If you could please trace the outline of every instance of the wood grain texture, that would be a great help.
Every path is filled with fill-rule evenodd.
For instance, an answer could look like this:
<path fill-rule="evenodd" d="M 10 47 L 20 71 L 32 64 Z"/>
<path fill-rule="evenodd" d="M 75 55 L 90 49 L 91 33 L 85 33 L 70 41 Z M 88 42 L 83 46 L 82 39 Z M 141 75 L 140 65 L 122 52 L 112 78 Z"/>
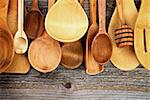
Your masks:
<path fill-rule="evenodd" d="M 18 100 L 45 100 L 49 99 L 54 100 L 104 100 L 150 100 L 150 71 L 145 70 L 143 67 L 139 67 L 133 71 L 129 72 L 123 72 L 116 68 L 109 62 L 106 66 L 104 72 L 95 76 L 90 76 L 86 74 L 85 73 L 84 67 L 82 65 L 79 69 L 73 70 L 68 70 L 60 66 L 55 71 L 51 73 L 43 74 L 38 72 L 33 69 L 31 69 L 27 75 L 23 75 L 7 74 L 0 75 L 0 100 L 10 99 L 13 100 L 13 99 Z M 107 23 L 108 23 L 113 12 L 115 4 L 115 0 L 107 0 Z M 46 7 L 41 7 L 40 3 L 40 7 L 43 9 L 42 12 L 45 12 L 47 8 Z M 88 11 L 89 11 L 89 7 L 86 3 L 85 7 L 87 12 Z M 26 4 L 30 4 L 31 1 L 26 0 Z M 141 0 L 136 0 L 136 5 L 137 3 L 139 8 L 139 1 Z M 47 4 L 44 1 L 43 5 Z M 85 3 L 89 2 L 86 0 Z M 87 14 L 89 15 L 89 12 Z"/>

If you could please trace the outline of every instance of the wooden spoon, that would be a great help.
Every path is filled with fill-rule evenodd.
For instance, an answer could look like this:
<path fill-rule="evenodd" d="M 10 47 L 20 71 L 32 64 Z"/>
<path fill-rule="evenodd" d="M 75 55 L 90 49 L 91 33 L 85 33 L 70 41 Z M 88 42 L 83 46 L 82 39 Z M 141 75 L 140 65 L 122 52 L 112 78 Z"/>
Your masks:
<path fill-rule="evenodd" d="M 14 48 L 13 41 L 13 37 L 9 29 L 7 22 L 7 16 L 8 10 L 9 0 L 0 0 L 0 73 L 5 71 L 11 63 L 13 59 L 14 55 Z"/>
<path fill-rule="evenodd" d="M 82 63 L 83 61 L 83 50 L 82 45 L 80 39 L 79 41 L 68 43 L 64 43 L 62 46 L 62 56 L 61 63 L 65 68 L 72 69 L 78 68 Z M 80 4 L 81 4 L 83 8 L 84 5 L 84 0 L 80 0 Z"/>
<path fill-rule="evenodd" d="M 110 58 L 112 54 L 112 44 L 110 38 L 106 32 L 105 21 L 106 5 L 106 0 L 98 0 L 99 20 L 99 31 L 95 37 L 92 43 L 92 48 L 91 48 L 94 59 L 100 64 L 104 64 L 108 61 L 109 61 Z"/>
<path fill-rule="evenodd" d="M 5 71 L 4 73 L 14 73 L 25 74 L 29 71 L 30 67 L 30 65 L 28 60 L 26 56 L 24 55 L 15 54 L 12 62 L 9 66 Z M 18 24 L 16 24 L 16 21 L 12 21 L 10 20 L 11 23 L 7 23 L 10 24 L 10 27 L 9 27 L 12 33 L 15 29 L 15 26 L 16 28 Z M 12 6 L 16 5 L 18 0 L 10 0 L 10 2 L 9 6 L 12 8 Z M 12 9 L 9 8 L 9 12 L 11 12 L 10 15 L 11 16 L 13 17 L 12 13 L 14 12 L 15 15 L 15 12 L 14 11 L 10 11 L 14 9 L 15 8 Z M 26 8 L 24 5 L 25 15 L 27 13 Z M 15 2 L 12 2 L 13 1 Z M 15 19 L 15 16 L 14 17 Z"/>
<path fill-rule="evenodd" d="M 86 14 L 84 10 L 79 3 L 78 0 L 58 0 L 53 7 L 49 10 L 45 20 L 45 26 L 46 30 L 51 37 L 59 41 L 64 42 L 73 42 L 78 40 L 83 37 L 86 32 L 88 28 L 88 19 Z"/>
<path fill-rule="evenodd" d="M 23 20 L 24 16 L 24 0 L 18 0 L 18 30 L 15 35 L 14 38 L 15 52 L 18 54 L 22 54 L 26 52 L 28 47 L 28 40 L 25 33 L 23 29 L 23 22 L 24 18 Z"/>
<path fill-rule="evenodd" d="M 33 67 L 34 68 L 39 71 L 45 73 L 50 72 L 56 69 L 58 66 L 61 60 L 61 56 L 62 56 L 61 50 L 59 42 L 50 37 L 46 32 L 45 30 L 43 34 L 41 37 L 39 37 L 32 42 L 29 48 L 28 55 L 29 62 L 30 62 Z M 48 0 L 48 4 L 49 8 L 54 4 L 55 0 Z"/>
<path fill-rule="evenodd" d="M 90 17 L 91 24 L 89 28 L 86 40 L 86 50 L 85 59 L 86 73 L 90 75 L 94 75 L 99 73 L 103 71 L 104 69 L 104 67 L 98 64 L 93 57 L 91 53 L 91 45 L 94 38 L 98 32 L 97 16 L 97 0 L 90 0 L 90 15 L 91 19 Z"/>
<path fill-rule="evenodd" d="M 134 49 L 132 46 L 122 47 L 124 48 L 118 48 L 115 42 L 115 29 L 121 26 L 121 23 L 118 12 L 118 9 L 116 8 L 112 16 L 109 26 L 108 30 L 108 34 L 110 35 L 112 42 L 113 46 L 113 50 L 112 54 L 111 61 L 113 64 L 113 65 L 122 70 L 127 71 L 135 69 L 139 64 L 139 62 L 135 54 Z M 127 25 L 128 25 L 133 29 L 134 29 L 136 20 L 138 15 L 138 13 L 136 7 L 134 3 L 134 0 L 122 0 L 122 12 Z"/>
<path fill-rule="evenodd" d="M 37 37 L 41 36 L 44 30 L 44 18 L 42 14 L 39 9 L 38 4 L 38 0 L 33 0 L 32 3 L 31 9 L 26 16 L 25 28 L 25 32 L 27 33 L 28 38 L 33 39 L 37 38 Z"/>
<path fill-rule="evenodd" d="M 150 4 L 149 0 L 142 0 L 141 6 L 139 11 L 139 15 L 138 15 L 135 27 L 134 42 L 135 52 L 140 62 L 146 69 L 150 70 L 150 61 L 149 63 L 150 55 L 150 7 L 149 9 Z"/>
<path fill-rule="evenodd" d="M 8 15 L 8 24 L 11 32 L 13 36 L 14 36 L 17 31 L 18 27 L 17 28 L 18 24 L 18 0 L 9 0 L 9 4 Z"/>
<path fill-rule="evenodd" d="M 15 54 L 14 58 L 12 62 L 8 68 L 9 69 L 6 69 L 4 73 L 14 73 L 25 74 L 29 71 L 30 67 L 30 65 L 28 60 L 26 56 L 24 55 Z"/>
<path fill-rule="evenodd" d="M 61 64 L 65 67 L 69 69 L 74 69 L 78 67 L 82 64 L 83 60 L 83 49 L 81 43 L 81 41 L 76 41 L 78 42 L 67 43 L 63 44 L 62 47 L 62 57 Z"/>

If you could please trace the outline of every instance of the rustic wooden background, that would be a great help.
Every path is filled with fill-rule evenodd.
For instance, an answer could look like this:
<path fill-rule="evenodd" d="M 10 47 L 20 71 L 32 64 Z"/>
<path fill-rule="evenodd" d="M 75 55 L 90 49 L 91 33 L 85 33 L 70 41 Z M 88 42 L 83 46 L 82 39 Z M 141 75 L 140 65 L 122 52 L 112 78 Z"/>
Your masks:
<path fill-rule="evenodd" d="M 134 71 L 128 72 L 121 71 L 116 68 L 110 62 L 106 65 L 105 69 L 106 68 L 104 72 L 95 76 L 90 76 L 86 74 L 85 73 L 83 65 L 79 68 L 75 70 L 69 70 L 64 68 L 60 65 L 54 72 L 45 74 L 40 73 L 31 68 L 31 69 L 27 75 L 9 74 L 4 74 L 0 75 L 0 100 L 6 99 L 29 100 L 27 99 L 36 100 L 40 100 L 38 99 L 44 100 L 48 99 L 55 100 L 77 100 L 81 99 L 86 100 L 150 100 L 150 71 L 145 70 L 142 66 L 140 66 L 136 69 Z M 107 0 L 107 27 L 115 7 L 115 1 L 113 0 Z M 41 8 L 43 13 L 46 13 L 47 9 L 47 5 L 46 0 L 44 1 L 46 2 L 40 3 L 40 10 Z M 85 9 L 88 15 L 89 15 L 89 4 L 88 0 L 86 0 L 85 5 Z M 26 3 L 29 9 L 29 7 L 31 3 L 31 0 L 26 0 Z M 138 8 L 140 7 L 140 0 L 136 0 L 137 9 Z"/>

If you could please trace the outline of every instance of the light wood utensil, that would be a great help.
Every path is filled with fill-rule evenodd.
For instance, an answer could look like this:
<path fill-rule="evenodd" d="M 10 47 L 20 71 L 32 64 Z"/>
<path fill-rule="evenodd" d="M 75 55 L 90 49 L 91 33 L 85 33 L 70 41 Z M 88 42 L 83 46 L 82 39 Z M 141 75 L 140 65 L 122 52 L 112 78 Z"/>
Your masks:
<path fill-rule="evenodd" d="M 90 0 L 90 22 L 91 24 L 89 28 L 86 40 L 86 48 L 85 59 L 86 73 L 90 75 L 95 75 L 103 71 L 104 69 L 104 67 L 103 66 L 98 64 L 93 57 L 91 53 L 91 45 L 94 38 L 98 32 L 99 26 L 98 28 L 97 19 L 97 13 L 96 15 L 97 11 L 97 0 Z"/>
<path fill-rule="evenodd" d="M 33 67 L 34 68 L 39 71 L 45 73 L 50 72 L 56 69 L 58 66 L 61 60 L 62 55 L 61 50 L 61 48 L 59 42 L 50 37 L 46 32 L 45 30 L 43 34 L 41 37 L 39 37 L 32 42 L 29 48 L 28 55 L 29 61 Z M 48 4 L 49 8 L 54 4 L 55 0 L 48 0 Z"/>
<path fill-rule="evenodd" d="M 117 47 L 121 48 L 124 47 L 129 46 L 133 46 L 134 34 L 134 32 L 132 28 L 128 25 L 127 25 L 122 11 L 123 11 L 122 7 L 123 9 L 122 2 L 123 4 L 122 0 L 116 0 L 116 2 L 119 18 L 120 18 L 121 26 L 119 27 L 115 30 L 116 34 L 115 35 L 115 39 Z"/>
<path fill-rule="evenodd" d="M 45 26 L 46 30 L 51 37 L 59 41 L 64 42 L 73 42 L 78 40 L 83 37 L 86 32 L 88 28 L 88 19 L 86 14 L 84 10 L 79 3 L 78 0 L 58 0 L 53 7 L 49 10 L 45 20 Z"/>
<path fill-rule="evenodd" d="M 15 52 L 18 54 L 22 54 L 26 52 L 28 47 L 28 40 L 26 35 L 23 29 L 23 22 L 24 18 L 23 20 L 24 16 L 24 0 L 18 0 L 18 30 L 15 35 L 14 38 Z"/>
<path fill-rule="evenodd" d="M 13 36 L 14 36 L 18 29 L 18 0 L 9 0 L 9 4 L 8 15 L 8 24 L 11 32 Z"/>
<path fill-rule="evenodd" d="M 74 69 L 80 67 L 81 63 L 82 65 L 83 59 L 83 50 L 82 45 L 80 39 L 79 41 L 68 43 L 64 43 L 62 46 L 62 55 L 61 64 L 66 68 L 70 69 Z M 81 4 L 83 8 L 84 5 L 84 0 L 80 0 L 80 4 Z"/>
<path fill-rule="evenodd" d="M 37 38 L 37 37 L 41 36 L 44 30 L 44 17 L 40 11 L 38 5 L 38 0 L 32 0 L 32 5 L 30 10 L 26 16 L 25 27 L 25 31 L 28 37 L 28 38 L 33 39 Z"/>
<path fill-rule="evenodd" d="M 138 15 L 135 27 L 134 42 L 135 52 L 140 62 L 146 69 L 150 70 L 150 61 L 149 63 L 150 57 L 150 10 L 149 5 L 150 7 L 150 2 L 147 0 L 142 0 L 141 6 L 139 12 L 139 17 Z"/>
<path fill-rule="evenodd" d="M 105 17 L 106 9 L 106 0 L 98 0 L 98 6 L 99 10 L 98 8 L 99 14 L 99 31 L 96 36 L 95 36 L 93 41 L 92 44 L 92 49 L 91 47 L 92 54 L 94 58 L 98 63 L 102 65 L 106 63 L 108 61 L 109 61 L 110 58 L 112 54 L 112 45 L 111 40 L 107 33 L 106 32 L 105 18 L 106 16 Z"/>
<path fill-rule="evenodd" d="M 13 59 L 14 55 L 14 51 L 13 38 L 12 34 L 9 29 L 9 27 L 7 23 L 7 18 L 8 10 L 9 0 L 0 0 L 0 73 L 5 71 L 11 63 Z"/>
<path fill-rule="evenodd" d="M 62 57 L 61 64 L 65 67 L 69 69 L 73 69 L 77 68 L 82 64 L 83 60 L 83 49 L 81 43 L 81 41 L 76 41 L 78 42 L 67 43 L 63 44 L 62 47 Z"/>
<path fill-rule="evenodd" d="M 127 46 L 122 48 L 118 48 L 115 42 L 115 29 L 116 29 L 121 26 L 121 22 L 119 16 L 117 8 L 116 8 L 112 16 L 109 26 L 108 30 L 108 34 L 110 35 L 113 45 L 113 50 L 112 54 L 111 61 L 113 64 L 113 65 L 122 70 L 127 71 L 135 69 L 139 64 L 139 61 L 138 61 L 134 51 L 134 48 L 131 46 Z M 126 24 L 130 26 L 133 30 L 134 28 L 137 17 L 138 13 L 134 3 L 134 0 L 122 0 L 122 13 L 123 13 Z"/>
<path fill-rule="evenodd" d="M 26 56 L 24 55 L 15 54 L 14 58 L 12 62 L 8 68 L 9 69 L 6 69 L 4 73 L 14 73 L 25 74 L 29 71 L 30 67 L 30 65 L 28 60 Z"/>

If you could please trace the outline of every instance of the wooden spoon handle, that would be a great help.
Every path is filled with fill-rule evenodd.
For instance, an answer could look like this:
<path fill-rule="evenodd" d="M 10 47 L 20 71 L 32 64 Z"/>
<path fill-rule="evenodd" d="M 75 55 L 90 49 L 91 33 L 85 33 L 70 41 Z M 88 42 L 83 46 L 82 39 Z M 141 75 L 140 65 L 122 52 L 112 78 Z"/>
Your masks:
<path fill-rule="evenodd" d="M 56 0 L 48 0 L 48 10 L 52 7 Z"/>
<path fill-rule="evenodd" d="M 23 31 L 23 22 L 24 18 L 23 20 L 24 14 L 24 0 L 18 0 L 18 31 Z"/>
<path fill-rule="evenodd" d="M 33 0 L 32 3 L 31 9 L 34 10 L 32 9 L 37 9 L 35 10 L 39 9 L 38 6 L 38 0 Z"/>
<path fill-rule="evenodd" d="M 90 0 L 90 13 L 91 21 L 90 19 L 91 24 L 94 23 L 96 23 L 97 17 L 96 15 L 97 11 L 97 0 Z"/>
<path fill-rule="evenodd" d="M 105 24 L 106 20 L 105 18 L 106 12 L 106 0 L 98 0 L 98 4 L 99 18 L 99 31 L 104 32 L 106 32 L 106 28 Z"/>
<path fill-rule="evenodd" d="M 125 24 L 125 20 L 123 15 L 123 11 L 122 8 L 123 10 L 122 5 L 122 0 L 116 0 L 116 2 L 118 13 L 121 23 L 123 26 Z"/>

